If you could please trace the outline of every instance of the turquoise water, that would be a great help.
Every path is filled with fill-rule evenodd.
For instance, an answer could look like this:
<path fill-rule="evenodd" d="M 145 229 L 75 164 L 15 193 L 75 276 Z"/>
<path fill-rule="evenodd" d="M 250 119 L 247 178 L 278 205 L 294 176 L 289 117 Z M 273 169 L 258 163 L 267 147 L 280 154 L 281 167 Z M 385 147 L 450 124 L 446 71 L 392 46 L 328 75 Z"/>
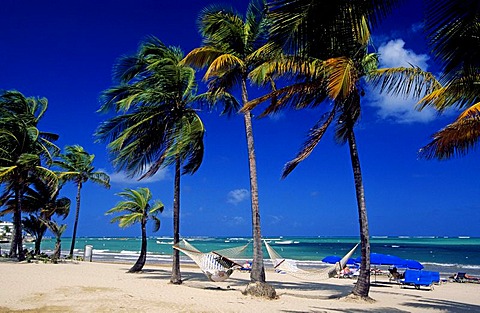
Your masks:
<path fill-rule="evenodd" d="M 372 237 L 371 242 L 371 252 L 389 254 L 419 261 L 429 270 L 435 270 L 444 273 L 453 273 L 462 271 L 475 275 L 480 275 L 480 238 L 460 237 Z M 298 260 L 305 266 L 314 267 L 325 266 L 321 261 L 325 256 L 332 255 L 344 256 L 358 241 L 358 237 L 278 237 L 276 238 L 265 238 L 276 251 L 283 257 Z M 141 243 L 140 238 L 107 238 L 78 238 L 76 245 L 76 255 L 82 255 L 85 245 L 93 245 L 93 259 L 99 261 L 133 262 L 137 258 Z M 214 237 L 193 237 L 187 239 L 198 249 L 205 252 L 246 245 L 250 238 Z M 172 245 L 172 238 L 164 237 L 151 237 L 148 241 L 148 263 L 162 263 L 171 261 Z M 54 248 L 54 239 L 45 239 L 42 245 L 42 250 L 48 252 Z M 62 250 L 68 250 L 71 242 L 69 238 L 64 238 L 62 242 Z M 245 259 L 251 258 L 251 245 L 240 258 Z M 357 257 L 360 253 L 359 247 L 353 257 Z M 269 255 L 264 249 L 264 255 L 267 260 Z M 27 243 L 27 248 L 33 248 L 33 244 Z M 183 261 L 188 262 L 186 256 Z"/>

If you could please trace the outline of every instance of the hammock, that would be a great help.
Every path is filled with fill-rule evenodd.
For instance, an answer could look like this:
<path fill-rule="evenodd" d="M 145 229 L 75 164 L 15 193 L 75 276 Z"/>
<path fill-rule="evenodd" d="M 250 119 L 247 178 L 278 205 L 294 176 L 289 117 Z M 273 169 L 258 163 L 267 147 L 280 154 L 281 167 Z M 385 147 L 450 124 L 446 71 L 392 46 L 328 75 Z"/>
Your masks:
<path fill-rule="evenodd" d="M 249 243 L 244 246 L 219 250 L 206 253 L 202 252 L 189 243 L 184 239 L 176 245 L 173 245 L 173 248 L 178 250 L 192 259 L 200 268 L 210 281 L 217 282 L 223 281 L 230 277 L 234 270 L 242 267 L 243 266 L 230 259 L 226 256 L 236 257 L 248 247 Z"/>
<path fill-rule="evenodd" d="M 278 271 L 284 272 L 290 275 L 298 278 L 304 280 L 309 280 L 314 281 L 323 280 L 334 277 L 339 271 L 343 269 L 346 264 L 348 260 L 353 254 L 355 250 L 359 244 L 357 243 L 340 261 L 333 265 L 327 268 L 321 270 L 315 271 L 309 271 L 298 268 L 295 260 L 282 258 L 268 243 L 268 242 L 264 240 L 265 245 L 268 253 L 275 269 Z"/>

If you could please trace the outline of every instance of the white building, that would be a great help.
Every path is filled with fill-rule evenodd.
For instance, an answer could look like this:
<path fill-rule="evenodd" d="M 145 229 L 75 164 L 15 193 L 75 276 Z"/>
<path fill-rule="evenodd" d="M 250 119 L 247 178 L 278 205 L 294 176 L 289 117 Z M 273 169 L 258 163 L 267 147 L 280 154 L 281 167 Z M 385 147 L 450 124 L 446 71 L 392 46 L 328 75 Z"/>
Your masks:
<path fill-rule="evenodd" d="M 0 221 L 0 241 L 5 241 L 9 242 L 12 235 L 13 227 L 13 223 Z"/>

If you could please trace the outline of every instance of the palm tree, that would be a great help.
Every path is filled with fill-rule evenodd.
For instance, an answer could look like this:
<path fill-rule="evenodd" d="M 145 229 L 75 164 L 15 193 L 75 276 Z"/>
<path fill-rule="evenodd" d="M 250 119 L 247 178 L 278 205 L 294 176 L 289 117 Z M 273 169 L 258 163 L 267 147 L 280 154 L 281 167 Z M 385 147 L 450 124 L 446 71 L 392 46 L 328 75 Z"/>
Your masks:
<path fill-rule="evenodd" d="M 155 201 L 152 205 L 149 203 L 152 197 L 151 191 L 147 188 L 140 188 L 136 190 L 126 189 L 116 195 L 118 195 L 125 199 L 125 200 L 118 203 L 112 208 L 105 213 L 106 214 L 122 213 L 123 214 L 112 218 L 111 223 L 119 222 L 119 226 L 123 228 L 130 226 L 135 223 L 140 223 L 142 235 L 142 242 L 140 255 L 133 267 L 129 269 L 129 273 L 141 272 L 146 262 L 147 248 L 147 242 L 146 225 L 148 220 L 152 220 L 154 223 L 154 232 L 158 231 L 160 227 L 160 221 L 156 215 L 159 213 L 163 212 L 164 206 L 160 201 Z"/>
<path fill-rule="evenodd" d="M 184 55 L 179 48 L 167 46 L 155 37 L 149 37 L 141 45 L 138 54 L 120 59 L 115 68 L 115 77 L 120 84 L 104 92 L 101 112 L 115 111 L 118 115 L 101 124 L 95 133 L 99 140 L 109 142 L 108 147 L 113 158 L 113 164 L 117 170 L 125 170 L 131 177 L 140 176 L 139 180 L 154 175 L 160 168 L 175 165 L 173 212 L 173 231 L 174 243 L 178 243 L 180 238 L 180 178 L 182 174 L 193 174 L 198 170 L 203 159 L 204 148 L 203 139 L 205 130 L 202 122 L 196 111 L 191 106 L 201 99 L 196 95 L 195 73 L 192 68 L 180 63 Z M 173 257 L 171 283 L 181 285 L 180 258 L 178 250 L 173 250 Z"/>
<path fill-rule="evenodd" d="M 232 93 L 235 88 L 240 88 L 242 102 L 244 106 L 248 101 L 247 82 L 249 72 L 268 55 L 260 53 L 266 37 L 265 8 L 265 1 L 251 1 L 247 9 L 245 20 L 232 9 L 215 6 L 206 7 L 201 13 L 199 18 L 200 32 L 203 38 L 203 46 L 193 50 L 185 57 L 184 62 L 198 68 L 208 67 L 203 80 L 208 81 L 209 92 L 214 95 Z M 253 256 L 252 269 L 250 277 L 252 283 L 258 282 L 260 286 L 265 285 L 265 273 L 262 248 L 257 176 L 253 131 L 250 111 L 247 110 L 243 113 L 247 142 L 250 182 L 253 246 Z M 273 289 L 272 297 L 276 296 Z M 255 293 L 254 288 L 251 293 Z"/>
<path fill-rule="evenodd" d="M 0 181 L 6 184 L 4 195 L 14 197 L 13 217 L 14 235 L 10 251 L 10 257 L 21 260 L 25 258 L 23 250 L 21 217 L 22 209 L 22 202 L 25 190 L 35 177 L 40 177 L 48 184 L 52 186 L 57 185 L 57 177 L 55 173 L 42 165 L 42 161 L 51 162 L 53 154 L 60 150 L 51 142 L 58 139 L 58 135 L 39 131 L 37 127 L 38 123 L 43 116 L 48 106 L 47 98 L 27 98 L 18 91 L 6 91 L 0 97 L 0 147 Z"/>
<path fill-rule="evenodd" d="M 453 106 L 463 111 L 455 121 L 433 135 L 433 140 L 420 150 L 420 155 L 427 158 L 447 159 L 456 156 L 461 156 L 466 154 L 477 145 L 480 137 L 480 72 L 480 53 L 478 48 L 480 44 L 480 32 L 478 27 L 480 16 L 480 7 L 475 0 L 451 0 L 447 1 L 427 1 L 426 27 L 432 52 L 436 60 L 441 66 L 440 70 L 443 74 L 435 89 L 425 95 L 419 102 L 419 110 L 431 105 L 441 112 L 448 108 Z M 422 79 L 427 75 L 432 74 L 416 71 L 410 67 L 397 71 L 387 71 L 382 75 L 375 78 L 375 82 L 381 85 L 382 89 L 393 94 L 408 94 L 411 90 L 399 87 L 413 81 L 412 88 L 421 89 L 427 80 Z"/>
<path fill-rule="evenodd" d="M 56 239 L 56 242 L 54 250 L 51 257 L 53 263 L 57 263 L 57 260 L 60 258 L 61 254 L 61 238 L 62 234 L 66 231 L 67 225 L 65 224 L 61 224 L 61 225 L 52 220 L 47 220 L 40 218 L 40 221 L 42 221 L 54 235 Z"/>
<path fill-rule="evenodd" d="M 94 155 L 85 151 L 84 148 L 78 145 L 65 146 L 65 154 L 59 156 L 61 158 L 53 163 L 64 170 L 64 172 L 59 173 L 59 179 L 66 181 L 73 181 L 77 186 L 75 218 L 72 239 L 69 255 L 69 258 L 72 258 L 75 245 L 80 209 L 80 204 L 81 190 L 85 182 L 90 181 L 110 189 L 110 183 L 109 185 L 110 178 L 106 173 L 99 171 L 95 172 L 95 169 L 93 165 Z"/>
<path fill-rule="evenodd" d="M 278 75 L 291 77 L 298 79 L 297 83 L 277 90 L 268 95 L 250 102 L 241 110 L 246 111 L 253 109 L 257 104 L 271 98 L 276 98 L 263 114 L 274 112 L 288 105 L 298 108 L 315 107 L 321 104 L 330 104 L 328 110 L 311 130 L 307 140 L 296 158 L 286 164 L 283 173 L 283 179 L 301 162 L 307 158 L 322 138 L 329 126 L 335 124 L 335 137 L 340 144 L 348 143 L 354 179 L 359 219 L 362 261 L 360 268 L 360 273 L 357 283 L 352 291 L 353 295 L 368 299 L 370 284 L 370 244 L 365 195 L 359 156 L 354 128 L 358 121 L 361 111 L 361 97 L 364 93 L 363 80 L 378 68 L 378 60 L 376 54 L 368 52 L 370 30 L 398 1 L 336 1 L 332 2 L 300 0 L 287 1 L 279 0 L 270 2 L 268 18 L 271 22 L 271 40 L 273 44 L 266 44 L 273 47 L 281 45 L 286 52 L 294 55 L 281 60 L 268 61 L 251 73 L 252 79 L 257 82 L 268 81 Z"/>
<path fill-rule="evenodd" d="M 24 211 L 30 213 L 29 218 L 24 218 L 22 222 L 24 229 L 35 237 L 35 245 L 34 254 L 36 255 L 40 254 L 40 248 L 42 239 L 47 229 L 47 225 L 41 221 L 43 220 L 50 221 L 54 215 L 55 215 L 64 219 L 69 215 L 71 200 L 65 197 L 58 198 L 61 187 L 61 185 L 51 186 L 40 179 L 35 179 L 30 187 L 29 185 L 25 192 L 24 201 Z"/>

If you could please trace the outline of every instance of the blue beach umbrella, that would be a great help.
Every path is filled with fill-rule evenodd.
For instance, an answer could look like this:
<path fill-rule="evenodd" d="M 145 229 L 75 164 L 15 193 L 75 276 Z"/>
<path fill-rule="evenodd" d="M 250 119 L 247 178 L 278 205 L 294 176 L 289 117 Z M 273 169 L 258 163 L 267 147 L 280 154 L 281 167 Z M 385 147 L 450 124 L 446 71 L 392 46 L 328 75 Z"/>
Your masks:
<path fill-rule="evenodd" d="M 394 266 L 399 268 L 416 269 L 422 269 L 425 267 L 421 263 L 415 260 L 410 260 L 400 258 L 396 256 L 377 253 L 371 253 L 370 260 L 372 265 L 385 265 Z M 361 262 L 361 257 L 354 260 L 359 263 Z"/>
<path fill-rule="evenodd" d="M 334 264 L 338 262 L 342 259 L 342 257 L 333 255 L 329 256 L 328 256 L 322 259 L 322 263 L 323 262 L 331 264 Z M 352 265 L 356 263 L 354 259 L 350 258 L 351 259 L 348 259 L 346 264 L 350 264 Z"/>
<path fill-rule="evenodd" d="M 406 263 L 406 260 L 396 256 L 389 255 L 377 253 L 371 253 L 370 258 L 370 263 L 373 265 L 388 265 L 400 267 L 405 267 Z M 354 260 L 359 263 L 361 263 L 361 256 Z"/>
<path fill-rule="evenodd" d="M 415 260 L 406 259 L 406 268 L 409 269 L 413 269 L 420 270 L 424 268 L 424 266 L 419 262 Z"/>

